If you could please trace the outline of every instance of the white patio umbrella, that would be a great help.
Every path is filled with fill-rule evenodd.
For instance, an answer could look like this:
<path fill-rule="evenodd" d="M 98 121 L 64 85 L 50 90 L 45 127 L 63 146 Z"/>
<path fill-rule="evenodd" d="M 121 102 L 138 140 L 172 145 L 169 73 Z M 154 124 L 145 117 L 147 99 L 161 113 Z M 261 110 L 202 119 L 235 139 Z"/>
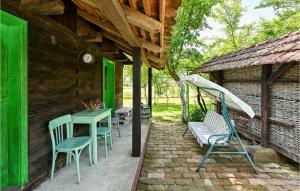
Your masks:
<path fill-rule="evenodd" d="M 182 83 L 186 83 L 186 82 L 190 83 L 204 91 L 214 97 L 218 100 L 220 101 L 220 92 L 223 92 L 225 97 L 225 101 L 227 105 L 228 106 L 235 109 L 242 111 L 243 111 L 249 116 L 252 118 L 256 115 L 255 114 L 252 108 L 246 103 L 240 99 L 232 93 L 223 87 L 219 86 L 219 85 L 208 80 L 196 74 L 195 74 L 184 77 L 182 77 L 180 82 Z"/>

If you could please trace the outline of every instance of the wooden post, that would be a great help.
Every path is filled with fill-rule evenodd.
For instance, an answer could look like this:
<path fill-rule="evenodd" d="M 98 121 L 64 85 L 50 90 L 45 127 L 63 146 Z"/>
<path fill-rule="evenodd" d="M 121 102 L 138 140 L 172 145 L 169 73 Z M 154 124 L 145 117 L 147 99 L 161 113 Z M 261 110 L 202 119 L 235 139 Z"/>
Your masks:
<path fill-rule="evenodd" d="M 271 74 L 272 70 L 272 66 L 270 65 L 262 65 L 261 84 L 261 144 L 262 146 L 267 147 L 269 142 L 269 120 L 271 108 L 270 103 L 270 89 L 268 85 L 268 79 Z"/>
<path fill-rule="evenodd" d="M 138 157 L 140 156 L 141 148 L 141 63 L 141 49 L 138 47 L 134 47 L 133 50 L 133 67 L 132 65 L 133 71 L 133 108 L 132 129 L 132 156 L 134 157 Z"/>
<path fill-rule="evenodd" d="M 216 76 L 216 81 L 218 85 L 223 86 L 223 71 L 217 71 L 216 74 L 215 78 Z M 216 106 L 216 111 L 217 113 L 221 113 L 221 102 L 217 101 Z"/>
<path fill-rule="evenodd" d="M 148 105 L 150 109 L 150 115 L 152 118 L 152 68 L 149 68 L 148 71 Z"/>

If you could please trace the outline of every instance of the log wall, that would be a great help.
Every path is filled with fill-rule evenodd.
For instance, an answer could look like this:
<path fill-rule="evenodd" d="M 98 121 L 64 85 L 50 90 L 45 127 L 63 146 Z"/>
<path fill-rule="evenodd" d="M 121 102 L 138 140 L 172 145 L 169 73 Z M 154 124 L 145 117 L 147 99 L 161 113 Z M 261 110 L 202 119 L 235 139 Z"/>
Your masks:
<path fill-rule="evenodd" d="M 116 109 L 123 107 L 123 68 L 124 68 L 123 64 L 119 63 L 115 63 L 115 105 Z"/>
<path fill-rule="evenodd" d="M 51 141 L 48 128 L 48 121 L 59 116 L 80 111 L 84 109 L 80 103 L 81 99 L 101 97 L 101 72 L 102 62 L 101 49 L 93 44 L 79 41 L 76 37 L 75 33 L 53 20 L 46 17 L 35 16 L 19 10 L 16 3 L 9 1 L 3 1 L 1 4 L 1 9 L 25 20 L 28 22 L 28 69 L 29 75 L 28 84 L 29 122 L 28 126 L 29 138 L 29 183 L 24 187 L 29 189 L 49 175 L 52 155 Z M 82 50 L 89 50 L 96 55 L 96 62 L 93 64 L 84 64 L 78 56 Z M 75 128 L 75 134 L 86 134 L 88 129 L 83 127 L 81 128 Z M 64 165 L 64 161 L 61 156 L 57 162 L 58 169 Z"/>
<path fill-rule="evenodd" d="M 267 132 L 269 133 L 268 147 L 270 147 L 274 149 L 295 161 L 299 162 L 300 144 L 300 128 L 299 117 L 300 115 L 299 110 L 300 106 L 299 71 L 300 70 L 299 63 L 296 63 L 286 71 L 277 79 L 274 82 L 270 87 L 270 108 L 271 108 Z M 249 119 L 249 117 L 243 113 L 235 110 L 230 110 L 232 116 L 236 123 L 238 131 L 245 136 L 260 142 L 261 140 L 261 112 L 262 114 L 261 99 L 262 95 L 261 88 L 261 77 L 262 71 L 261 66 L 254 66 L 250 67 L 223 71 L 223 86 L 239 97 L 253 108 L 256 114 L 255 119 Z M 272 65 L 272 72 L 274 72 L 281 65 Z"/>

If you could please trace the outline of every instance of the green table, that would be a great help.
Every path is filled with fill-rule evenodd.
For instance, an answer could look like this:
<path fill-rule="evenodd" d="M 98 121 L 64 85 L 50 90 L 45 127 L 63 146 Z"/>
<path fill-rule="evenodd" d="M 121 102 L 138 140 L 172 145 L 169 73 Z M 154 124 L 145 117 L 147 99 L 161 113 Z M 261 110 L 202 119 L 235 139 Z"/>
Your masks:
<path fill-rule="evenodd" d="M 97 111 L 91 112 L 86 110 L 81 112 L 76 113 L 72 115 L 72 122 L 75 124 L 88 124 L 90 125 L 90 129 L 92 141 L 92 158 L 93 164 L 96 164 L 97 162 L 97 122 L 98 122 L 106 118 L 108 118 L 108 127 L 111 127 L 111 110 L 113 109 L 98 109 Z"/>

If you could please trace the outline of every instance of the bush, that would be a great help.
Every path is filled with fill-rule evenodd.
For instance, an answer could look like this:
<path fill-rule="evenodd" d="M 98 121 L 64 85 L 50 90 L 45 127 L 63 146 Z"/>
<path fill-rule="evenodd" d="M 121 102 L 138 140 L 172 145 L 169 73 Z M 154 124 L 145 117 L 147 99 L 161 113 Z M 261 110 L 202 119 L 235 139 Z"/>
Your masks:
<path fill-rule="evenodd" d="M 194 109 L 190 112 L 189 117 L 189 121 L 203 122 L 202 121 L 204 120 L 206 113 L 201 110 L 202 109 L 196 108 L 198 109 Z"/>

